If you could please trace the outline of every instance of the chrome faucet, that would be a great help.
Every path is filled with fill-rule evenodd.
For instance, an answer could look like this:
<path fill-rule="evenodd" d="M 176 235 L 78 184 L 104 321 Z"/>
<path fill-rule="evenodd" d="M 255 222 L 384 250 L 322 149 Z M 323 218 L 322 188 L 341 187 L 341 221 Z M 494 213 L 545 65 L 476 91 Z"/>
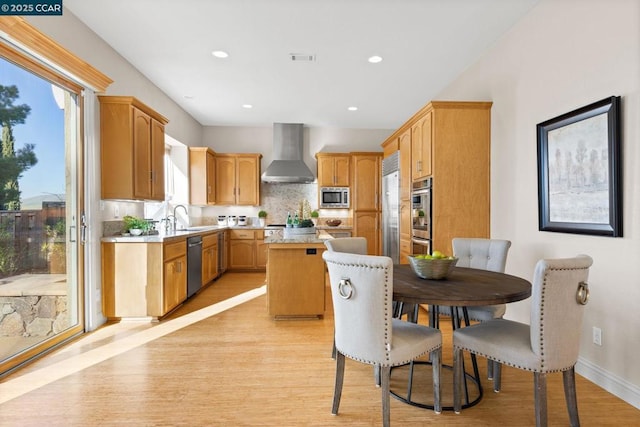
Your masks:
<path fill-rule="evenodd" d="M 176 229 L 177 217 L 176 212 L 178 208 L 180 208 L 184 209 L 185 213 L 187 216 L 187 222 L 188 220 L 188 212 L 187 208 L 183 205 L 177 205 L 174 207 L 173 214 L 173 228 L 174 232 Z"/>

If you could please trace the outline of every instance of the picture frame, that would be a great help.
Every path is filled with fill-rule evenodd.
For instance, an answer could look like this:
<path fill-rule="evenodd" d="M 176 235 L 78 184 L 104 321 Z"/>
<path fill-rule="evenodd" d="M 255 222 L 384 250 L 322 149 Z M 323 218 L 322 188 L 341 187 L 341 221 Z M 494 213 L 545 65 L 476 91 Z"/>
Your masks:
<path fill-rule="evenodd" d="M 544 231 L 616 237 L 622 237 L 622 201 L 621 102 L 620 96 L 613 96 L 537 124 L 538 184 L 539 230 Z"/>

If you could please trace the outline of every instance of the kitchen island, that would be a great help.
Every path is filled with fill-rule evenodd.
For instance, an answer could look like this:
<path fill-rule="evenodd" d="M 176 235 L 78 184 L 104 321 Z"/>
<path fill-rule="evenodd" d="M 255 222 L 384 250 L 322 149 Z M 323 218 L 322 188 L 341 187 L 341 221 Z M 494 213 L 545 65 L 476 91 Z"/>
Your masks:
<path fill-rule="evenodd" d="M 287 238 L 277 236 L 266 238 L 265 243 L 268 247 L 267 274 L 267 299 L 268 313 L 276 319 L 307 318 L 320 318 L 324 316 L 325 308 L 325 266 L 322 254 L 326 248 L 324 244 L 325 240 L 333 237 L 321 232 L 315 234 L 298 236 Z"/>

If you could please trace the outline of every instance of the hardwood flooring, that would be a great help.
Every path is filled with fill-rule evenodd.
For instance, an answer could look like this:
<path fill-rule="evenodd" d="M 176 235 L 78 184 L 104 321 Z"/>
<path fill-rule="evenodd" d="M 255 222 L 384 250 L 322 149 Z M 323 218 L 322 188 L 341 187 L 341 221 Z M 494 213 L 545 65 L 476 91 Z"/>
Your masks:
<path fill-rule="evenodd" d="M 0 381 L 0 426 L 371 426 L 381 424 L 380 389 L 374 386 L 373 371 L 370 366 L 347 360 L 344 385 L 339 416 L 330 415 L 335 363 L 330 357 L 333 329 L 330 296 L 327 292 L 328 313 L 323 320 L 274 321 L 266 315 L 266 295 L 256 290 L 264 284 L 264 273 L 228 273 L 159 323 L 122 323 L 104 326 Z M 481 402 L 457 415 L 451 412 L 435 415 L 432 411 L 414 407 L 391 398 L 391 421 L 393 425 L 506 426 L 534 426 L 532 374 L 504 367 L 502 393 L 491 392 L 491 383 L 484 379 L 485 394 Z M 640 425 L 640 411 L 577 375 L 577 392 L 582 426 Z M 560 375 L 549 376 L 548 392 L 549 426 L 569 425 Z M 252 290 L 245 302 L 215 314 L 212 305 Z M 443 358 L 447 364 L 451 361 L 450 329 L 444 319 L 441 324 L 445 340 Z M 56 371 L 62 372 L 39 384 L 27 379 L 45 377 Z M 394 374 L 392 388 L 403 386 L 401 375 Z M 479 359 L 482 376 L 486 377 L 486 363 Z M 450 390 L 444 389 L 444 399 L 451 399 Z M 428 388 L 419 379 L 416 388 Z"/>

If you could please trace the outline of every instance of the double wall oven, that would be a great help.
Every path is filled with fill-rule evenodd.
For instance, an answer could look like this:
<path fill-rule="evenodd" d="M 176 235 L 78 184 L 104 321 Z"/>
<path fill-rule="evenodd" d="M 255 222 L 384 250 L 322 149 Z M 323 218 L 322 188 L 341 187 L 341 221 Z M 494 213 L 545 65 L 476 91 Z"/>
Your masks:
<path fill-rule="evenodd" d="M 419 181 L 413 183 L 412 192 L 412 248 L 413 254 L 430 254 L 432 251 L 432 177 Z"/>

